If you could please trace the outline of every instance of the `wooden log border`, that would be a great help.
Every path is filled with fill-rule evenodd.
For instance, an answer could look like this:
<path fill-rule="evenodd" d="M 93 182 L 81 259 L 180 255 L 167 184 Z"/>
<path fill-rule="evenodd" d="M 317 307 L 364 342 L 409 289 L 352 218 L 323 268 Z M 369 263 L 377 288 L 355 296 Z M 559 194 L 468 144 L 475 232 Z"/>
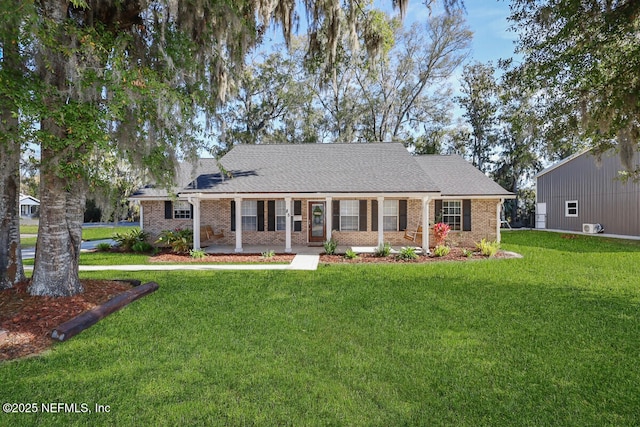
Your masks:
<path fill-rule="evenodd" d="M 140 281 L 130 280 L 122 280 L 132 284 L 134 287 L 117 295 L 104 303 L 69 320 L 60 325 L 52 331 L 51 337 L 60 341 L 64 341 L 72 337 L 93 325 L 103 318 L 116 311 L 124 307 L 130 303 L 144 296 L 156 291 L 160 286 L 154 282 L 149 282 L 141 285 Z"/>

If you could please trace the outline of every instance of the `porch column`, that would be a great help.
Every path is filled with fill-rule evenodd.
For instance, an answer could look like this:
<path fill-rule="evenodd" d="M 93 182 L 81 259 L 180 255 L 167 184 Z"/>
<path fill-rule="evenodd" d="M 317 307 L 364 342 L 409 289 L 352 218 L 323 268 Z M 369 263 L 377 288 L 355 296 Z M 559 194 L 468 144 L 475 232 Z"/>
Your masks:
<path fill-rule="evenodd" d="M 236 236 L 236 245 L 235 252 L 239 253 L 243 252 L 242 239 L 242 198 L 235 198 L 235 218 L 236 232 L 235 230 Z"/>
<path fill-rule="evenodd" d="M 144 211 L 143 206 L 141 201 L 137 201 L 136 203 L 138 204 L 139 208 L 139 224 L 140 230 L 144 230 Z"/>
<path fill-rule="evenodd" d="M 378 224 L 377 223 L 378 229 L 378 246 L 384 245 L 384 197 L 377 197 L 378 207 L 378 216 L 377 220 Z"/>
<path fill-rule="evenodd" d="M 292 209 L 291 205 L 292 199 L 288 196 L 285 200 L 286 223 L 285 228 L 285 252 L 288 253 L 292 252 L 291 241 L 291 220 L 292 216 L 291 213 Z"/>
<path fill-rule="evenodd" d="M 196 250 L 202 249 L 200 247 L 201 242 L 200 241 L 200 225 L 201 221 L 200 216 L 200 201 L 199 197 L 191 198 L 191 196 L 188 200 L 193 207 L 193 249 Z"/>
<path fill-rule="evenodd" d="M 422 245 L 423 253 L 425 254 L 429 253 L 429 236 L 430 232 L 429 225 L 429 197 L 424 197 L 422 200 Z"/>
<path fill-rule="evenodd" d="M 501 212 L 504 201 L 504 198 L 501 198 L 497 204 L 496 221 L 496 239 L 499 244 L 501 240 L 501 225 L 502 221 L 501 216 Z"/>
<path fill-rule="evenodd" d="M 325 215 L 326 237 L 327 241 L 331 240 L 332 236 L 332 227 L 333 229 L 332 221 L 333 217 L 332 206 L 332 197 L 326 197 Z M 308 213 L 309 218 L 311 213 Z"/>

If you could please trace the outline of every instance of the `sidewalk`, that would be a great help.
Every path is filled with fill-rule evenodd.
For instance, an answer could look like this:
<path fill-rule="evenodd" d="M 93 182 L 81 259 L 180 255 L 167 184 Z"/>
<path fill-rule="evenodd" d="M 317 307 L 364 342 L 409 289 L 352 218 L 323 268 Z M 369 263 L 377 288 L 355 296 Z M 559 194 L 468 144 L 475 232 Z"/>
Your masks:
<path fill-rule="evenodd" d="M 317 269 L 319 262 L 319 255 L 303 254 L 297 254 L 290 264 L 224 264 L 220 265 L 210 264 L 160 264 L 138 265 L 100 265 L 96 266 L 88 265 L 79 265 L 79 271 L 196 271 L 219 270 L 234 270 L 238 271 L 245 270 L 252 270 L 256 271 L 265 270 L 285 270 L 312 271 Z M 25 270 L 30 271 L 34 268 L 31 266 L 24 266 Z"/>

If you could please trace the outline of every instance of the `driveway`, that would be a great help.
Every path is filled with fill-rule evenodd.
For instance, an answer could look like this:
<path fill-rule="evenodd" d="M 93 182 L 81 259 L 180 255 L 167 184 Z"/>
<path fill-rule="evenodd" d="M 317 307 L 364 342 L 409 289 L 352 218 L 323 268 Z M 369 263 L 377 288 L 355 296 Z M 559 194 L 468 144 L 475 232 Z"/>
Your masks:
<path fill-rule="evenodd" d="M 96 248 L 98 244 L 103 243 L 108 243 L 114 246 L 115 241 L 111 239 L 101 239 L 103 240 L 85 241 L 81 242 L 81 251 L 85 251 L 92 250 Z M 22 248 L 22 259 L 31 259 L 35 258 L 35 248 Z"/>

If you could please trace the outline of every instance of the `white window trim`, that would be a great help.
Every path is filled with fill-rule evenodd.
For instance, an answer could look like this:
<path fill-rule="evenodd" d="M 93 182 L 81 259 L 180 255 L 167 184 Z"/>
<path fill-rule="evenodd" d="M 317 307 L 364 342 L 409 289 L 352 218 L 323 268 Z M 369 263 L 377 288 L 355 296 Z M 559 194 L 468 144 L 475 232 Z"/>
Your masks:
<path fill-rule="evenodd" d="M 463 227 L 463 201 L 459 199 L 442 199 L 442 222 L 450 226 L 452 231 L 462 231 Z M 445 208 L 445 204 L 453 203 L 456 202 L 459 204 L 460 212 L 459 214 L 445 214 L 444 212 Z M 459 228 L 454 228 L 454 223 L 445 222 L 444 218 L 445 216 L 452 217 L 459 217 Z"/>
<path fill-rule="evenodd" d="M 275 200 L 275 227 L 276 231 L 286 231 L 286 205 L 285 200 Z M 280 218 L 285 218 L 281 223 L 277 220 Z M 280 211 L 281 214 L 279 214 L 279 209 Z"/>
<path fill-rule="evenodd" d="M 359 200 L 340 200 L 340 231 L 359 231 L 359 214 L 360 216 L 359 207 Z M 351 229 L 345 230 L 343 224 L 343 217 L 351 217 L 351 218 L 355 217 L 356 219 L 356 229 Z M 343 212 L 343 203 L 345 202 L 353 202 L 355 205 L 355 214 L 353 215 L 344 215 Z"/>
<path fill-rule="evenodd" d="M 398 231 L 399 229 L 399 201 L 397 200 L 392 199 L 388 200 L 384 200 L 383 203 L 383 231 Z M 393 229 L 388 229 L 384 228 L 385 220 L 385 218 L 390 218 L 392 217 L 396 218 L 395 219 L 395 225 Z M 391 203 L 395 204 L 395 214 L 393 215 L 386 215 L 385 210 L 386 205 L 392 204 Z"/>
<path fill-rule="evenodd" d="M 578 217 L 579 215 L 578 204 L 578 200 L 568 200 L 566 201 L 565 202 L 565 217 Z M 571 204 L 575 204 L 575 207 L 570 207 L 569 205 Z M 575 213 L 570 213 L 570 210 L 575 210 Z"/>
<path fill-rule="evenodd" d="M 243 200 L 241 208 L 241 215 L 242 227 L 243 231 L 257 231 L 258 225 L 257 200 Z M 255 218 L 255 227 L 247 227 L 245 224 L 244 218 Z M 251 214 L 245 214 L 248 210 L 249 205 L 255 206 L 255 213 L 249 212 Z"/>
<path fill-rule="evenodd" d="M 182 200 L 174 201 L 172 205 L 173 214 L 173 218 L 179 220 L 188 220 L 192 219 L 191 216 L 191 206 L 189 202 Z"/>

